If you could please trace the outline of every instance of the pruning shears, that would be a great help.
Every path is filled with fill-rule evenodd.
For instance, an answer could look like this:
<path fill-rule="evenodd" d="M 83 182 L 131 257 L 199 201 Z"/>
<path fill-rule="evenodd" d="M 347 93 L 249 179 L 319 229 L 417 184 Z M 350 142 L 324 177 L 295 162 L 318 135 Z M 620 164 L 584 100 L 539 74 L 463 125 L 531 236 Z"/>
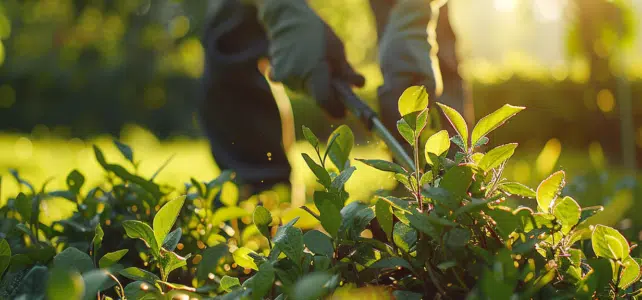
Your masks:
<path fill-rule="evenodd" d="M 391 151 L 395 159 L 409 170 L 415 171 L 415 167 L 413 161 L 405 150 L 397 140 L 388 130 L 381 121 L 375 111 L 371 108 L 361 99 L 355 94 L 349 84 L 335 79 L 332 84 L 339 93 L 346 106 L 363 124 L 370 131 L 374 133 L 380 138 L 381 138 Z"/>

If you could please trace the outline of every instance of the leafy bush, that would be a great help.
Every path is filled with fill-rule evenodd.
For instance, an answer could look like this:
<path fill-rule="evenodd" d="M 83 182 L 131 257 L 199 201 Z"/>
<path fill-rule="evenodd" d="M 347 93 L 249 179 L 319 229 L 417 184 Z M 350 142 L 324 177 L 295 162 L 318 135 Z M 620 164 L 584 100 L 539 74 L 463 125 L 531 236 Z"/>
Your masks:
<path fill-rule="evenodd" d="M 507 105 L 482 118 L 470 132 L 464 120 L 453 108 L 437 103 L 457 133 L 453 137 L 445 130 L 437 132 L 420 145 L 420 137 L 428 121 L 428 96 L 423 88 L 411 87 L 400 97 L 398 130 L 413 150 L 414 166 L 404 166 L 384 160 L 356 159 L 363 164 L 392 174 L 406 191 L 401 195 L 377 194 L 372 201 L 350 201 L 345 185 L 356 169 L 349 157 L 355 139 L 349 127 L 339 126 L 325 145 L 305 126 L 302 133 L 315 150 L 312 155 L 304 153 L 303 158 L 318 180 L 319 188 L 312 198 L 316 208 L 302 207 L 320 223 L 319 229 L 301 229 L 299 216 L 285 223 L 276 213 L 280 204 L 261 202 L 255 197 L 236 203 L 221 203 L 222 185 L 233 179 L 234 173 L 225 173 L 210 182 L 192 181 L 178 194 L 137 174 L 133 154 L 127 145 L 115 143 L 132 165 L 125 167 L 108 163 L 100 149 L 95 147 L 96 158 L 108 174 L 106 183 L 81 194 L 84 178 L 78 171 L 68 174 L 68 190 L 46 192 L 45 186 L 38 191 L 15 172 L 14 176 L 26 189 L 2 208 L 0 251 L 1 297 L 8 298 L 86 299 L 105 296 L 132 299 L 194 298 L 199 299 L 290 299 L 349 298 L 357 294 L 394 299 L 593 299 L 636 298 L 641 291 L 640 260 L 629 255 L 633 247 L 616 229 L 602 225 L 587 225 L 591 217 L 602 210 L 601 205 L 581 208 L 577 200 L 561 193 L 567 182 L 563 170 L 553 173 L 535 189 L 503 178 L 503 170 L 518 144 L 506 144 L 481 152 L 490 140 L 486 136 L 525 108 Z M 46 225 L 39 220 L 41 203 L 52 197 L 64 197 L 78 206 L 72 217 Z M 516 206 L 511 199 L 521 199 L 526 205 Z"/>

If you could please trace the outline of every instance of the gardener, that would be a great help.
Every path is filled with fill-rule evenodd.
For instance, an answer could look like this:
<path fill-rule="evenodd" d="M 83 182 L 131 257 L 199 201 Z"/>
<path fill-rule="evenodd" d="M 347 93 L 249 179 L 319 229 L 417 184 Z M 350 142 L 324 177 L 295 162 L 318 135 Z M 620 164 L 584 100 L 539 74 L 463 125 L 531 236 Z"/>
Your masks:
<path fill-rule="evenodd" d="M 339 79 L 356 87 L 363 87 L 365 78 L 356 72 L 346 60 L 343 44 L 328 25 L 309 7 L 305 0 L 215 0 L 211 21 L 206 30 L 203 43 L 206 51 L 206 63 L 203 81 L 205 95 L 201 115 L 204 127 L 210 141 L 213 155 L 220 168 L 235 170 L 239 182 L 251 187 L 251 195 L 281 183 L 288 185 L 291 169 L 284 150 L 281 117 L 269 85 L 257 66 L 258 60 L 268 56 L 271 66 L 269 76 L 273 81 L 280 82 L 292 90 L 304 93 L 314 99 L 331 117 L 340 118 L 345 117 L 346 109 L 330 84 L 333 79 Z M 391 132 L 397 133 L 395 122 L 400 118 L 397 108 L 398 98 L 407 87 L 414 85 L 424 85 L 429 92 L 431 101 L 435 99 L 463 112 L 464 93 L 455 52 L 455 36 L 449 24 L 444 0 L 369 0 L 377 23 L 380 64 L 384 82 L 378 91 L 381 118 Z M 436 36 L 442 49 L 437 60 Z"/>

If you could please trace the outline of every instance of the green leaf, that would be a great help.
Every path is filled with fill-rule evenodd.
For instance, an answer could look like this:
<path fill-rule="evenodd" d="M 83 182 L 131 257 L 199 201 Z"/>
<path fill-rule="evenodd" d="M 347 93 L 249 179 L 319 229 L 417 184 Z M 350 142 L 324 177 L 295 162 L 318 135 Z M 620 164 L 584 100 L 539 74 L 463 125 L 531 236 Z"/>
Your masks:
<path fill-rule="evenodd" d="M 476 212 L 488 207 L 488 204 L 495 200 L 490 199 L 482 200 L 474 198 L 473 198 L 471 202 L 464 205 L 456 209 L 454 213 L 452 214 L 453 218 L 455 218 L 464 213 Z"/>
<path fill-rule="evenodd" d="M 403 267 L 407 269 L 412 271 L 413 269 L 409 263 L 405 260 L 399 257 L 387 257 L 379 260 L 368 267 L 371 268 L 376 268 L 374 269 L 387 268 L 385 269 L 392 268 Z"/>
<path fill-rule="evenodd" d="M 298 219 L 298 217 L 285 225 L 278 228 L 274 238 L 274 242 L 285 255 L 292 260 L 295 264 L 300 265 L 302 262 L 304 248 L 303 235 L 301 229 L 297 228 L 293 226 Z"/>
<path fill-rule="evenodd" d="M 570 231 L 578 222 L 581 214 L 580 207 L 575 200 L 568 196 L 561 199 L 555 201 L 553 209 L 553 215 L 561 222 L 562 226 L 562 232 L 567 235 Z"/>
<path fill-rule="evenodd" d="M 402 117 L 414 112 L 418 112 L 423 110 L 427 108 L 428 104 L 428 94 L 424 86 L 420 85 L 421 86 L 412 86 L 407 88 L 402 94 L 399 99 L 398 103 L 398 107 L 400 114 Z"/>
<path fill-rule="evenodd" d="M 75 269 L 78 273 L 84 273 L 93 269 L 94 269 L 93 262 L 89 255 L 73 247 L 69 247 L 64 250 L 58 254 L 54 257 L 53 262 L 54 267 L 67 268 L 71 268 Z"/>
<path fill-rule="evenodd" d="M 80 190 L 83 185 L 85 181 L 85 177 L 78 171 L 76 170 L 72 170 L 68 175 L 66 179 L 66 182 L 68 187 L 70 191 L 77 195 L 78 194 L 80 193 Z"/>
<path fill-rule="evenodd" d="M 269 239 L 271 239 L 270 233 L 269 226 L 272 222 L 272 216 L 269 210 L 262 206 L 257 206 L 254 211 L 253 216 L 253 221 L 263 236 Z"/>
<path fill-rule="evenodd" d="M 149 225 L 140 221 L 134 220 L 127 220 L 122 223 L 127 235 L 131 238 L 135 239 L 138 238 L 144 241 L 149 248 L 151 249 L 154 256 L 159 256 L 159 247 L 155 237 L 154 232 Z"/>
<path fill-rule="evenodd" d="M 110 267 L 115 264 L 127 254 L 129 250 L 127 249 L 122 249 L 112 252 L 110 252 L 104 255 L 99 261 L 99 267 L 104 269 Z"/>
<path fill-rule="evenodd" d="M 529 187 L 523 184 L 516 182 L 507 182 L 499 185 L 499 189 L 509 194 L 514 195 L 520 196 L 528 198 L 536 198 L 536 192 Z"/>
<path fill-rule="evenodd" d="M 10 263 L 11 259 L 11 251 L 10 247 L 8 243 L 5 239 L 0 238 L 0 277 L 8 267 Z"/>
<path fill-rule="evenodd" d="M 220 287 L 227 292 L 231 292 L 235 287 L 240 287 L 240 282 L 238 278 L 225 275 L 221 278 L 220 283 Z"/>
<path fill-rule="evenodd" d="M 400 290 L 396 290 L 392 292 L 394 299 L 414 300 L 421 300 L 423 299 L 423 295 L 421 294 L 409 291 Z"/>
<path fill-rule="evenodd" d="M 154 235 L 156 239 L 157 245 L 162 245 L 167 235 L 171 230 L 178 216 L 185 201 L 186 196 L 180 196 L 166 203 L 157 213 L 154 218 L 153 223 L 153 229 Z"/>
<path fill-rule="evenodd" d="M 339 171 L 343 171 L 347 166 L 349 161 L 349 155 L 353 147 L 354 143 L 354 136 L 351 129 L 345 125 L 341 125 L 333 132 L 331 136 L 338 135 L 332 144 L 327 147 L 328 154 L 331 160 L 339 170 Z"/>
<path fill-rule="evenodd" d="M 291 290 L 289 294 L 291 299 L 304 300 L 314 300 L 321 299 L 331 291 L 329 285 L 333 278 L 332 275 L 325 272 L 314 272 L 306 275 L 302 278 L 297 281 L 294 286 Z"/>
<path fill-rule="evenodd" d="M 461 138 L 463 145 L 463 150 L 467 151 L 468 147 L 468 128 L 465 119 L 454 109 L 448 106 L 441 103 L 436 103 L 442 110 L 448 120 L 455 129 Z"/>
<path fill-rule="evenodd" d="M 392 205 L 394 207 L 405 212 L 411 212 L 411 205 L 410 200 L 406 200 L 391 196 L 387 196 L 383 197 L 379 197 L 380 199 L 385 201 Z"/>
<path fill-rule="evenodd" d="M 394 226 L 393 233 L 393 240 L 396 245 L 403 250 L 407 252 L 414 246 L 417 240 L 417 231 L 411 227 L 401 222 L 397 222 Z"/>
<path fill-rule="evenodd" d="M 95 299 L 98 292 L 100 292 L 108 289 L 117 283 L 109 276 L 109 272 L 105 270 L 100 269 L 96 269 L 88 272 L 82 275 L 83 280 L 84 284 L 84 299 Z"/>
<path fill-rule="evenodd" d="M 604 206 L 592 206 L 590 207 L 585 207 L 581 209 L 581 214 L 579 223 L 582 223 L 594 215 L 604 210 Z"/>
<path fill-rule="evenodd" d="M 337 237 L 337 236 L 341 221 L 341 215 L 340 211 L 343 206 L 342 200 L 338 198 L 335 194 L 319 191 L 314 192 L 314 202 L 316 206 L 320 213 L 320 220 L 321 224 L 326 231 L 333 237 Z"/>
<path fill-rule="evenodd" d="M 641 274 L 640 270 L 640 266 L 636 260 L 629 256 L 623 260 L 622 265 L 624 269 L 622 272 L 619 283 L 619 287 L 624 290 L 639 279 Z"/>
<path fill-rule="evenodd" d="M 153 285 L 157 284 L 155 282 L 160 280 L 160 278 L 154 274 L 145 270 L 134 267 L 130 267 L 119 271 L 119 274 L 129 279 L 137 281 L 143 281 Z"/>
<path fill-rule="evenodd" d="M 426 172 L 421 176 L 419 184 L 420 187 L 425 187 L 429 182 L 433 180 L 433 175 L 432 171 L 427 171 L 429 172 Z"/>
<path fill-rule="evenodd" d="M 61 267 L 57 267 L 50 270 L 47 283 L 47 299 L 56 300 L 81 299 L 84 293 L 84 282 L 79 273 L 72 269 L 73 270 Z"/>
<path fill-rule="evenodd" d="M 403 119 L 401 119 L 397 121 L 397 127 L 398 131 L 403 138 L 412 146 L 414 146 L 415 142 L 415 134 L 411 126 Z"/>
<path fill-rule="evenodd" d="M 481 137 L 473 146 L 473 148 L 477 148 L 487 144 L 489 141 L 488 137 Z"/>
<path fill-rule="evenodd" d="M 478 164 L 480 168 L 486 172 L 495 168 L 499 166 L 506 161 L 513 155 L 515 150 L 518 145 L 517 143 L 513 143 L 499 146 L 487 152 L 483 157 Z"/>
<path fill-rule="evenodd" d="M 258 267 L 254 261 L 254 259 L 249 255 L 258 255 L 257 253 L 248 248 L 244 247 L 240 247 L 232 253 L 235 262 L 240 266 L 247 269 L 251 269 L 256 270 L 258 271 Z"/>
<path fill-rule="evenodd" d="M 106 170 L 112 172 L 117 176 L 122 179 L 136 184 L 144 189 L 150 193 L 156 198 L 160 198 L 162 194 L 159 186 L 151 181 L 145 179 L 139 176 L 132 174 L 120 165 L 112 164 L 107 163 L 103 153 L 95 144 L 93 147 L 96 158 L 100 165 Z"/>
<path fill-rule="evenodd" d="M 426 142 L 424 150 L 425 154 L 426 161 L 430 164 L 434 164 L 429 154 L 427 153 L 432 153 L 439 156 L 448 151 L 450 147 L 450 139 L 446 130 L 441 130 L 428 138 Z"/>
<path fill-rule="evenodd" d="M 305 138 L 310 144 L 312 147 L 316 149 L 319 146 L 320 142 L 316 135 L 307 127 L 303 125 L 302 127 L 302 131 Z"/>
<path fill-rule="evenodd" d="M 471 234 L 470 229 L 464 228 L 454 228 L 446 233 L 446 245 L 453 249 L 460 249 L 466 246 L 470 242 L 471 238 Z"/>
<path fill-rule="evenodd" d="M 328 173 L 326 169 L 325 169 L 320 165 L 315 162 L 314 161 L 310 156 L 305 153 L 301 153 L 306 163 L 311 170 L 315 175 L 320 183 L 326 188 L 330 187 L 331 181 L 330 175 Z"/>
<path fill-rule="evenodd" d="M 21 216 L 23 221 L 26 222 L 31 222 L 32 206 L 32 202 L 31 198 L 27 197 L 24 193 L 20 192 L 17 196 L 14 202 L 14 204 L 18 212 Z"/>
<path fill-rule="evenodd" d="M 93 240 L 93 251 L 96 252 L 102 246 L 102 242 L 104 237 L 104 232 L 100 224 L 101 223 L 98 223 L 95 228 L 95 234 Z"/>
<path fill-rule="evenodd" d="M 393 222 L 393 216 L 391 207 L 390 203 L 382 199 L 378 199 L 375 205 L 375 215 L 379 224 L 381 228 L 387 236 L 388 240 L 392 240 Z"/>
<path fill-rule="evenodd" d="M 592 247 L 594 252 L 597 257 L 603 257 L 615 260 L 622 260 L 629 256 L 629 245 L 627 241 L 621 233 L 615 229 L 602 225 L 596 225 L 593 231 L 591 239 L 592 241 Z"/>
<path fill-rule="evenodd" d="M 540 211 L 544 212 L 549 213 L 551 205 L 558 196 L 565 184 L 565 175 L 564 171 L 559 171 L 554 173 L 547 178 L 541 182 L 537 189 L 536 196 L 538 204 Z"/>
<path fill-rule="evenodd" d="M 173 231 L 168 234 L 165 239 L 162 246 L 165 249 L 169 251 L 174 251 L 180 241 L 180 240 L 182 236 L 182 229 L 179 227 Z"/>
<path fill-rule="evenodd" d="M 456 224 L 451 221 L 437 217 L 433 215 L 428 215 L 418 212 L 414 212 L 406 215 L 409 221 L 411 226 L 435 239 L 439 239 L 441 231 L 444 226 L 456 226 Z"/>
<path fill-rule="evenodd" d="M 127 299 L 146 300 L 159 300 L 165 298 L 158 290 L 153 284 L 151 286 L 149 283 L 141 281 L 135 281 L 130 283 L 124 288 L 124 292 Z"/>
<path fill-rule="evenodd" d="M 132 151 L 131 147 L 115 139 L 113 141 L 115 145 L 123 156 L 129 161 L 133 164 L 134 164 L 133 151 Z"/>
<path fill-rule="evenodd" d="M 333 257 L 334 250 L 331 238 L 321 232 L 317 230 L 308 231 L 303 237 L 303 240 L 308 249 L 314 253 L 320 255 L 324 255 L 331 258 Z"/>
<path fill-rule="evenodd" d="M 187 265 L 187 259 L 175 253 L 176 252 L 162 250 L 159 261 L 161 266 L 161 273 L 164 280 L 166 280 L 167 276 L 173 271 Z"/>
<path fill-rule="evenodd" d="M 251 288 L 251 298 L 257 300 L 265 299 L 263 298 L 270 290 L 272 288 L 275 277 L 275 270 L 271 263 L 264 263 L 259 266 L 259 269 L 257 273 L 249 279 L 243 283 L 243 287 Z"/>
<path fill-rule="evenodd" d="M 202 259 L 198 266 L 196 275 L 198 280 L 207 280 L 210 273 L 215 275 L 218 264 L 221 260 L 228 252 L 228 248 L 226 244 L 222 243 L 216 245 L 212 247 L 207 248 L 202 254 Z"/>
<path fill-rule="evenodd" d="M 526 108 L 505 104 L 504 106 L 492 113 L 484 117 L 477 123 L 472 132 L 471 139 L 471 144 L 476 144 L 478 140 L 485 136 L 490 132 L 494 130 L 505 123 L 509 119 L 519 112 Z"/>
<path fill-rule="evenodd" d="M 390 172 L 397 173 L 406 174 L 407 172 L 404 168 L 397 164 L 383 160 L 375 159 L 356 159 L 356 160 L 361 162 L 378 170 L 386 172 Z"/>
<path fill-rule="evenodd" d="M 473 173 L 472 169 L 468 166 L 460 165 L 450 168 L 444 175 L 440 183 L 440 188 L 447 190 L 451 194 L 456 197 L 463 198 L 467 195 L 468 189 L 472 181 L 473 177 Z"/>

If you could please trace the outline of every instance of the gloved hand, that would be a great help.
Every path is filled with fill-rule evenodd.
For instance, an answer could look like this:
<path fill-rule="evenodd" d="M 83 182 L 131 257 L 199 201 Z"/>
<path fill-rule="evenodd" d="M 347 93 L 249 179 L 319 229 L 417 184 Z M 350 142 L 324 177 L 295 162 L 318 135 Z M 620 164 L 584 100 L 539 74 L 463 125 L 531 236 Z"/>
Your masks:
<path fill-rule="evenodd" d="M 439 8 L 446 2 L 443 0 L 397 0 L 390 12 L 379 45 L 379 57 L 381 70 L 384 81 L 383 85 L 379 88 L 379 99 L 385 107 L 391 102 L 396 106 L 398 98 L 405 89 L 413 85 L 424 85 L 429 93 L 431 102 L 435 100 L 435 96 L 441 94 L 441 77 L 438 66 L 438 61 L 436 56 L 437 50 L 435 39 L 436 14 L 438 14 Z"/>
<path fill-rule="evenodd" d="M 270 43 L 269 50 L 271 70 L 268 75 L 272 81 L 281 82 L 292 90 L 306 93 L 315 99 L 320 106 L 332 116 L 336 118 L 344 118 L 346 109 L 331 83 L 333 79 L 339 79 L 354 86 L 362 87 L 365 83 L 365 79 L 352 68 L 346 59 L 343 44 L 332 30 L 308 5 L 305 0 L 252 0 L 257 7 L 259 20 L 266 30 Z"/>

